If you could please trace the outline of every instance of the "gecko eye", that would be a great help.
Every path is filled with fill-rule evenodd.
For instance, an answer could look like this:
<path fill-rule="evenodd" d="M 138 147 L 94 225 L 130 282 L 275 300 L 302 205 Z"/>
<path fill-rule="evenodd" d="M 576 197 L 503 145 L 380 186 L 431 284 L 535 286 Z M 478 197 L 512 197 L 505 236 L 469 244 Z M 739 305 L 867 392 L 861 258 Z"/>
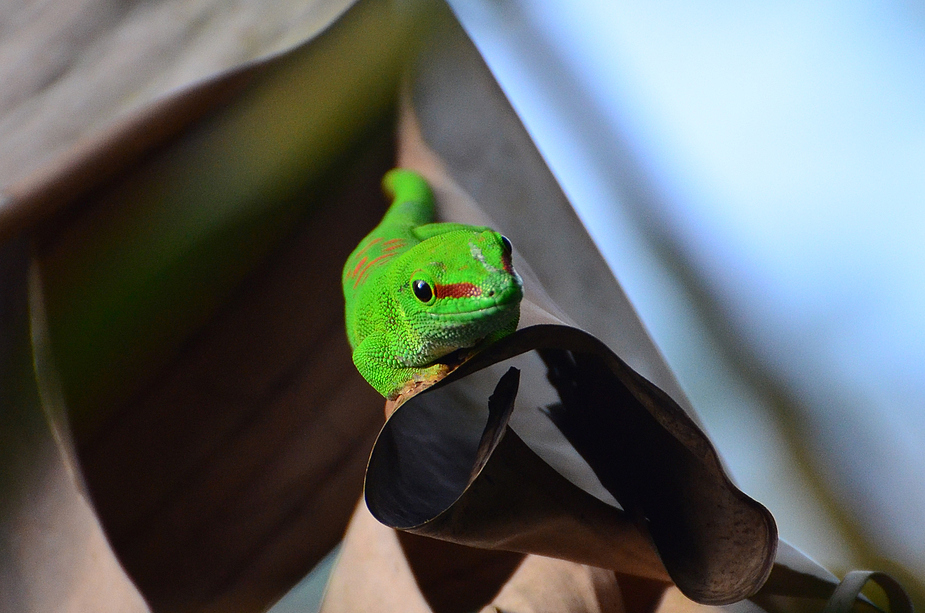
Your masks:
<path fill-rule="evenodd" d="M 426 281 L 420 280 L 412 281 L 412 290 L 417 299 L 424 303 L 430 302 L 433 296 L 433 291 L 430 285 Z"/>
<path fill-rule="evenodd" d="M 511 241 L 505 236 L 501 235 L 501 241 L 504 251 L 507 255 L 511 255 L 513 247 Z"/>

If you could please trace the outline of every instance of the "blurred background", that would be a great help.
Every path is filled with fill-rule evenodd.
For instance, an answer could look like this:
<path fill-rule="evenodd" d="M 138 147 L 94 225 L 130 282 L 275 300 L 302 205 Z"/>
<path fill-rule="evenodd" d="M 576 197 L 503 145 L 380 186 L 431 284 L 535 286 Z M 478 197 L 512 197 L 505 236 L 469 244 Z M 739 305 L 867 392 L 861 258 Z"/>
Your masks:
<path fill-rule="evenodd" d="M 455 0 L 451 2 L 684 387 L 740 486 L 774 512 L 783 538 L 838 574 L 856 567 L 892 571 L 921 602 L 925 567 L 925 238 L 925 6 L 910 2 L 633 2 L 581 0 L 553 2 Z"/>
<path fill-rule="evenodd" d="M 839 574 L 851 568 L 876 567 L 893 572 L 917 591 L 925 573 L 925 270 L 925 6 L 909 2 L 594 2 L 451 1 L 697 409 L 740 486 L 776 514 L 782 537 Z"/>
<path fill-rule="evenodd" d="M 893 573 L 922 604 L 925 598 L 925 290 L 925 5 L 905 0 L 878 2 L 622 2 L 618 0 L 450 0 L 679 379 L 740 486 L 774 512 L 783 538 L 840 575 L 851 568 L 878 568 Z M 19 46 L 19 56 L 0 52 L 0 83 L 15 84 L 2 94 L 0 184 L 29 173 L 57 146 L 63 151 L 118 104 L 131 108 L 193 79 L 296 43 L 342 9 L 343 0 L 291 3 L 291 12 L 270 20 L 253 7 L 269 4 L 240 2 L 206 28 L 177 26 L 174 35 L 114 18 L 88 20 L 94 1 L 73 2 L 65 15 L 48 3 L 5 7 L 1 34 Z M 211 1 L 123 4 L 130 17 L 195 24 Z M 279 613 L 316 607 L 330 557 L 273 610 Z M 28 28 L 57 23 L 49 40 Z M 205 51 L 175 57 L 179 42 Z M 87 42 L 80 57 L 67 50 L 72 42 Z M 135 55 L 112 51 L 125 40 Z M 150 67 L 155 76 L 126 66 Z M 137 44 L 142 33 L 156 44 Z"/>

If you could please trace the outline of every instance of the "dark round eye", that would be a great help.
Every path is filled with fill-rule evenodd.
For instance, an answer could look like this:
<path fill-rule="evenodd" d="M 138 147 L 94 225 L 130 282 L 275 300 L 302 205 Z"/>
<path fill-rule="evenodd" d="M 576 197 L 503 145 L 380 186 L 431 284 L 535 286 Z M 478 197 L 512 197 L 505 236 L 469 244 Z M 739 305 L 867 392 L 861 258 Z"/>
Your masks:
<path fill-rule="evenodd" d="M 513 247 L 511 241 L 506 237 L 502 235 L 501 238 L 502 245 L 504 250 L 507 255 L 511 255 Z"/>
<path fill-rule="evenodd" d="M 433 297 L 433 291 L 430 285 L 426 281 L 420 280 L 416 280 L 412 282 L 412 290 L 417 299 L 424 303 L 428 303 Z"/>

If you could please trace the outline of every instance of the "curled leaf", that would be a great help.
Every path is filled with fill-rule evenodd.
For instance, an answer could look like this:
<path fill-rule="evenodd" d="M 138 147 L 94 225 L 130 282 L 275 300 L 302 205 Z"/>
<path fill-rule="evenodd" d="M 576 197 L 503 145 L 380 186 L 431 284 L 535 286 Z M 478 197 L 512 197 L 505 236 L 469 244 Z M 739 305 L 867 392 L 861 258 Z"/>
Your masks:
<path fill-rule="evenodd" d="M 770 573 L 776 546 L 776 528 L 770 512 L 737 490 L 724 473 L 708 439 L 670 398 L 633 371 L 599 341 L 576 329 L 555 324 L 526 327 L 476 356 L 438 384 L 402 404 L 386 423 L 371 456 L 366 483 L 366 498 L 372 514 L 386 525 L 467 545 L 511 550 L 562 558 L 643 577 L 672 581 L 691 599 L 713 605 L 737 601 L 756 593 Z M 520 436 L 508 428 L 515 405 L 531 419 L 553 418 L 621 508 L 611 507 L 569 482 L 539 457 Z"/>

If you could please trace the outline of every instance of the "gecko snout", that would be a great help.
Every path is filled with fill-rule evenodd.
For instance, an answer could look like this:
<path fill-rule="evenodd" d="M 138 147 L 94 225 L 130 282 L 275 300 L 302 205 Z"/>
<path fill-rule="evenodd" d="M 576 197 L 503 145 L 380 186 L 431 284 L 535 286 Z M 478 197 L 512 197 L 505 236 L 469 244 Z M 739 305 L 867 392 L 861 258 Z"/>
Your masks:
<path fill-rule="evenodd" d="M 483 297 L 499 304 L 504 304 L 514 301 L 518 301 L 522 295 L 522 286 L 519 277 L 512 276 L 503 271 L 499 271 L 491 275 L 481 283 L 481 293 Z"/>

